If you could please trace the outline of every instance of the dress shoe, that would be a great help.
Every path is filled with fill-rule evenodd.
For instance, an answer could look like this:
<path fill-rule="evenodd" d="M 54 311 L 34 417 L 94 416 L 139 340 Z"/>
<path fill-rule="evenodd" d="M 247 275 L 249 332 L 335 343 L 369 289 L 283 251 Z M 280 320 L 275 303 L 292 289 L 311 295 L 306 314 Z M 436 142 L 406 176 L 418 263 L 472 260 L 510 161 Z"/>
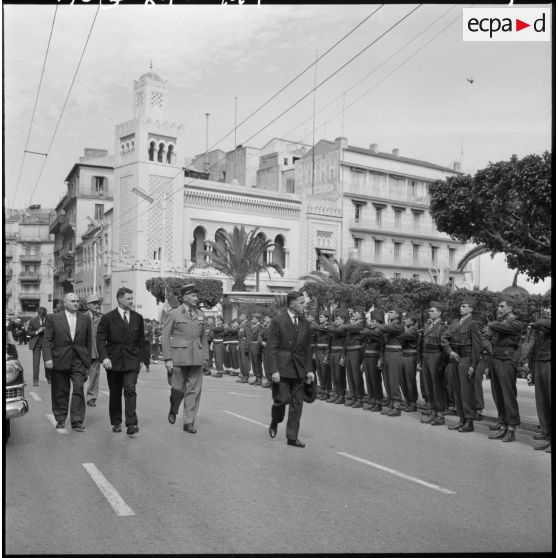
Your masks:
<path fill-rule="evenodd" d="M 364 402 L 362 406 L 363 410 L 370 410 L 372 409 L 374 405 L 368 402 L 365 403 Z"/>
<path fill-rule="evenodd" d="M 262 381 L 261 378 L 256 378 L 256 379 L 253 384 L 253 385 L 258 386 L 262 385 Z"/>
<path fill-rule="evenodd" d="M 198 431 L 197 430 L 194 426 L 193 424 L 184 424 L 183 429 L 184 432 L 186 432 L 194 434 Z"/>
<path fill-rule="evenodd" d="M 329 399 L 326 399 L 326 402 L 331 403 L 335 403 L 337 399 L 337 396 L 335 395 L 331 395 Z"/>
<path fill-rule="evenodd" d="M 417 412 L 417 408 L 416 404 L 411 404 L 407 406 L 405 410 L 407 412 Z"/>
<path fill-rule="evenodd" d="M 290 446 L 292 446 L 300 448 L 304 448 L 305 446 L 305 444 L 299 440 L 297 439 L 295 440 L 287 440 L 287 444 Z"/>
<path fill-rule="evenodd" d="M 356 401 L 350 406 L 353 408 L 363 408 L 363 403 L 360 401 Z"/>
<path fill-rule="evenodd" d="M 458 429 L 458 432 L 464 432 L 462 433 L 473 432 L 474 430 L 474 428 L 473 421 L 467 421 L 463 426 Z"/>
<path fill-rule="evenodd" d="M 91 401 L 87 401 L 87 405 L 91 407 L 96 407 L 96 402 L 93 400 L 89 400 Z"/>
<path fill-rule="evenodd" d="M 462 421 L 459 422 L 453 425 L 448 426 L 448 430 L 457 430 L 461 429 L 464 425 L 465 423 Z"/>
<path fill-rule="evenodd" d="M 323 392 L 320 398 L 321 400 L 325 401 L 329 401 L 330 397 L 328 393 L 327 392 Z"/>
<path fill-rule="evenodd" d="M 500 439 L 505 437 L 507 430 L 505 427 L 503 427 L 496 432 L 495 433 L 488 436 L 489 439 Z"/>
<path fill-rule="evenodd" d="M 127 427 L 127 431 L 126 432 L 128 436 L 132 436 L 139 432 L 139 427 L 136 425 L 131 425 Z"/>
<path fill-rule="evenodd" d="M 482 413 L 480 411 L 476 411 L 475 413 L 474 420 L 479 421 L 483 420 L 482 419 Z"/>
<path fill-rule="evenodd" d="M 434 415 L 430 415 L 427 417 L 425 417 L 420 420 L 420 422 L 425 424 L 429 424 L 436 418 Z"/>
<path fill-rule="evenodd" d="M 269 434 L 272 439 L 276 437 L 277 433 L 277 423 L 273 422 L 272 422 L 269 427 Z"/>
<path fill-rule="evenodd" d="M 388 412 L 386 416 L 394 417 L 396 416 L 400 416 L 401 414 L 401 409 L 397 408 L 393 408 Z"/>
<path fill-rule="evenodd" d="M 534 447 L 535 450 L 546 450 L 551 444 L 550 440 L 546 440 L 542 442 L 542 443 L 535 446 Z"/>
<path fill-rule="evenodd" d="M 352 399 L 346 398 L 345 399 L 344 405 L 347 406 L 351 406 L 356 402 Z"/>
<path fill-rule="evenodd" d="M 65 427 L 65 421 L 63 420 L 59 420 L 61 421 L 57 421 L 56 425 L 56 429 L 64 429 Z"/>
<path fill-rule="evenodd" d="M 75 423 L 73 424 L 72 425 L 72 430 L 78 432 L 84 432 L 85 430 L 85 429 L 82 424 L 83 423 Z"/>
<path fill-rule="evenodd" d="M 537 435 L 536 433 L 533 437 L 534 440 L 545 440 L 548 438 L 544 435 L 539 433 Z"/>
<path fill-rule="evenodd" d="M 374 404 L 370 410 L 372 412 L 381 412 L 382 408 L 379 404 Z"/>
<path fill-rule="evenodd" d="M 238 379 L 237 378 L 236 383 L 248 383 L 248 379 L 247 379 L 243 377 L 242 377 Z"/>
<path fill-rule="evenodd" d="M 434 426 L 445 425 L 445 421 L 444 417 L 438 416 L 437 416 L 429 423 Z"/>
<path fill-rule="evenodd" d="M 508 430 L 505 434 L 501 441 L 504 442 L 511 442 L 515 441 L 515 431 L 513 430 Z"/>
<path fill-rule="evenodd" d="M 391 407 L 387 406 L 381 410 L 381 414 L 383 415 L 387 415 L 391 410 Z"/>
<path fill-rule="evenodd" d="M 338 396 L 334 402 L 336 404 L 343 404 L 345 403 L 345 399 L 344 396 Z"/>
<path fill-rule="evenodd" d="M 503 427 L 504 426 L 500 423 L 498 423 L 489 426 L 489 430 L 494 431 L 501 430 Z"/>
<path fill-rule="evenodd" d="M 217 372 L 212 376 L 216 378 L 220 378 L 224 375 L 220 372 Z"/>
<path fill-rule="evenodd" d="M 120 433 L 121 431 L 122 430 L 120 425 L 113 425 L 112 430 L 112 432 L 116 433 Z"/>
<path fill-rule="evenodd" d="M 168 417 L 168 422 L 171 424 L 175 424 L 176 420 L 176 414 L 169 412 Z"/>

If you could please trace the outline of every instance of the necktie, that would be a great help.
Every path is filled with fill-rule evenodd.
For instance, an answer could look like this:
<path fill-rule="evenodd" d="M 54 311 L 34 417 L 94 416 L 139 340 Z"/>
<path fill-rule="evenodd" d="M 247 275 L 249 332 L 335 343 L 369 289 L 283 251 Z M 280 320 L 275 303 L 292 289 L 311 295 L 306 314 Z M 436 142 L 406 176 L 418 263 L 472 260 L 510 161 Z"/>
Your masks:
<path fill-rule="evenodd" d="M 126 310 L 124 313 L 124 319 L 127 325 L 129 325 L 129 322 L 128 313 Z"/>
<path fill-rule="evenodd" d="M 294 324 L 295 328 L 298 328 L 298 319 L 295 315 L 294 320 Z"/>

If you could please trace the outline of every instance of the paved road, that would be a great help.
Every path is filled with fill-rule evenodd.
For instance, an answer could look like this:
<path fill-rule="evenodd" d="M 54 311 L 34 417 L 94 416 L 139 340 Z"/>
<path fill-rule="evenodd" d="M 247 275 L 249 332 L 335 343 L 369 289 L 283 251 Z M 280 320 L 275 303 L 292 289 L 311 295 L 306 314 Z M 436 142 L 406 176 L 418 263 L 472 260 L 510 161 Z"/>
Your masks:
<path fill-rule="evenodd" d="M 275 441 L 267 435 L 270 401 L 269 390 L 235 383 L 233 378 L 205 378 L 197 435 L 184 434 L 178 422 L 172 427 L 166 420 L 169 390 L 162 365 L 154 365 L 150 374 L 140 373 L 138 408 L 141 433 L 133 438 L 110 432 L 106 378 L 102 378 L 99 405 L 87 411 L 85 433 L 57 432 L 50 421 L 50 389 L 42 378 L 40 387 L 29 387 L 30 415 L 13 421 L 11 438 L 6 449 L 5 545 L 7 554 L 122 553 L 188 553 L 399 552 L 550 552 L 552 541 L 551 455 L 534 451 L 530 432 L 520 430 L 517 443 L 507 444 L 487 439 L 487 424 L 476 423 L 476 432 L 465 435 L 421 424 L 417 413 L 394 418 L 319 402 L 304 407 L 300 438 L 308 444 L 304 450 L 285 445 L 283 424 Z M 23 350 L 22 360 L 31 381 L 29 351 Z"/>

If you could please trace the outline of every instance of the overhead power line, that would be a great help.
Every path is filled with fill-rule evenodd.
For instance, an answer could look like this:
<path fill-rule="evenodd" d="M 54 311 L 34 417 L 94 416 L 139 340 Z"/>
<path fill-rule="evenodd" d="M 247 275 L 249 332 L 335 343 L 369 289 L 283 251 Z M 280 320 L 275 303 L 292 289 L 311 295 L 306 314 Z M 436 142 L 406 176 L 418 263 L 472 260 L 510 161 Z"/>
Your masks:
<path fill-rule="evenodd" d="M 12 199 L 12 206 L 14 205 L 17 192 L 19 188 L 24 163 L 27 153 L 33 153 L 32 151 L 28 151 L 30 136 L 34 120 L 37 105 L 41 88 L 42 82 L 47 60 L 54 27 L 56 19 L 58 6 L 56 6 L 55 9 L 46 50 L 42 68 L 38 87 L 27 136 L 26 142 L 17 180 L 16 187 Z"/>
<path fill-rule="evenodd" d="M 100 2 L 99 4 L 89 30 L 89 32 L 86 40 L 77 66 L 65 100 L 61 111 L 53 134 L 44 159 L 40 169 L 39 174 L 30 198 L 30 204 L 34 196 L 51 149 L 53 144 L 61 121 L 74 84 L 87 47 L 100 9 Z"/>

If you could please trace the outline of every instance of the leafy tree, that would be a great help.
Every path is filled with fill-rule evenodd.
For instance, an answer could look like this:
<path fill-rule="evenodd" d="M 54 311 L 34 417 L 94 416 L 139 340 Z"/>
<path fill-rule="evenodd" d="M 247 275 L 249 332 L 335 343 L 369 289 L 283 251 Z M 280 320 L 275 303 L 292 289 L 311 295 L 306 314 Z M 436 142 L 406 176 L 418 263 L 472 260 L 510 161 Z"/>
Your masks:
<path fill-rule="evenodd" d="M 348 284 L 354 285 L 359 284 L 362 280 L 373 277 L 383 277 L 382 273 L 377 271 L 372 264 L 364 262 L 354 258 L 350 258 L 344 262 L 342 259 L 331 259 L 320 255 L 320 270 L 313 271 L 308 275 L 299 278 L 308 282 L 313 281 L 320 283 L 341 285 Z"/>
<path fill-rule="evenodd" d="M 223 290 L 223 286 L 222 281 L 213 279 L 174 277 L 154 277 L 146 281 L 146 289 L 155 297 L 158 302 L 164 302 L 168 299 L 170 305 L 174 307 L 177 305 L 181 287 L 187 284 L 194 284 L 198 288 L 200 303 L 207 308 L 211 308 L 221 301 Z"/>
<path fill-rule="evenodd" d="M 204 267 L 211 267 L 230 277 L 233 281 L 232 291 L 248 291 L 244 281 L 251 275 L 266 271 L 269 275 L 269 269 L 273 269 L 282 277 L 284 272 L 281 267 L 274 263 L 264 263 L 263 258 L 268 248 L 276 246 L 273 241 L 265 239 L 262 235 L 258 235 L 258 227 L 247 232 L 243 226 L 234 226 L 232 233 L 223 232 L 218 241 L 205 241 L 211 246 L 212 250 L 207 250 L 202 254 L 210 261 Z"/>
<path fill-rule="evenodd" d="M 476 173 L 474 177 L 468 175 L 453 177 L 434 182 L 430 187 L 431 199 L 431 210 L 437 229 L 461 241 L 482 245 L 487 251 L 504 253 L 509 267 L 525 273 L 535 282 L 550 276 L 552 269 L 551 227 L 552 217 L 552 155 L 547 151 L 542 156 L 533 154 L 520 159 L 513 155 L 510 160 L 490 164 Z"/>

